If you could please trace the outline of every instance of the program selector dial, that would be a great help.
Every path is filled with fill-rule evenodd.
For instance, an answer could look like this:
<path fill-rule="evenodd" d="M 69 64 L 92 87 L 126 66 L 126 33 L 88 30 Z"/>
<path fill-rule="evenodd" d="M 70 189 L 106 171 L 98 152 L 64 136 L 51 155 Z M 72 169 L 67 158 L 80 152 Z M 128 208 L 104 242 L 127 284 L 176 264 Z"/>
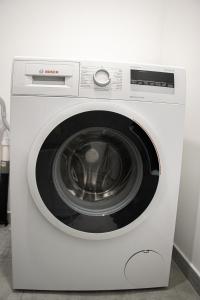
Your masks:
<path fill-rule="evenodd" d="M 101 87 L 104 87 L 108 85 L 111 81 L 110 75 L 108 71 L 106 69 L 100 68 L 102 69 L 99 69 L 94 73 L 93 78 L 95 84 Z"/>

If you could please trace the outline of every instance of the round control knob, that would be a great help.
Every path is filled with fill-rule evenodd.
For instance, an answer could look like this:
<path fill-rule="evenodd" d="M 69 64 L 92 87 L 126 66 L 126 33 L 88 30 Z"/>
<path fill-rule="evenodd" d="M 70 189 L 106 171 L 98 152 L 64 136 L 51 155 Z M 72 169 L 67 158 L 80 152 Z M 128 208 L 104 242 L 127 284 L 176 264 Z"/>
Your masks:
<path fill-rule="evenodd" d="M 99 71 L 98 69 L 94 75 L 93 74 L 93 79 L 96 85 L 103 87 L 108 85 L 110 82 L 111 81 L 109 72 L 107 70 L 103 69 L 99 69 Z"/>

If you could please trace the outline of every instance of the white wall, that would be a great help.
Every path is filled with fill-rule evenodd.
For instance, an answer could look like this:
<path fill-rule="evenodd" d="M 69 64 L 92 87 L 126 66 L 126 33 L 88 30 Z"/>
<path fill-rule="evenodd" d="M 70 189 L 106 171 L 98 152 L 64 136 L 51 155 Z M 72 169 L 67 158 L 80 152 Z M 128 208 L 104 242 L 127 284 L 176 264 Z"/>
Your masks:
<path fill-rule="evenodd" d="M 187 92 L 186 103 L 185 132 L 182 171 L 179 200 L 175 240 L 175 244 L 182 252 L 191 265 L 200 273 L 200 206 L 199 202 L 200 194 L 200 0 L 168 0 L 167 3 L 163 37 L 162 58 L 162 62 L 182 66 L 186 68 L 187 74 Z"/>
<path fill-rule="evenodd" d="M 199 201 L 200 179 L 200 120 L 199 116 L 200 106 L 199 76 L 200 62 L 200 4 L 199 0 L 111 0 L 53 0 L 0 0 L 0 95 L 4 97 L 9 112 L 11 64 L 14 56 L 27 56 L 48 57 L 72 59 L 80 59 L 120 61 L 133 61 L 147 63 L 161 63 L 185 66 L 187 71 L 187 103 L 182 175 L 175 242 L 191 263 L 200 271 L 200 229 L 200 212 Z"/>

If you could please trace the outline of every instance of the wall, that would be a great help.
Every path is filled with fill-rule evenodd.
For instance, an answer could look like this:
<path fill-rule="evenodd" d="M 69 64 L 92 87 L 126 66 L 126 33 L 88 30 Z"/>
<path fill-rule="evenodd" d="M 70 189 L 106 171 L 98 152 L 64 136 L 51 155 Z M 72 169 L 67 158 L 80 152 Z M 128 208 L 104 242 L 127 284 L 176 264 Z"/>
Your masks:
<path fill-rule="evenodd" d="M 175 239 L 175 244 L 195 270 L 200 274 L 200 206 L 199 202 L 200 194 L 200 92 L 199 88 L 200 52 L 200 1 L 196 0 L 171 0 L 167 2 L 166 10 L 166 14 L 164 22 L 162 57 L 161 62 L 168 64 L 179 65 L 185 67 L 187 74 L 187 91 L 186 102 L 185 131 L 182 170 L 177 220 Z"/>
<path fill-rule="evenodd" d="M 10 81 L 12 60 L 14 56 L 26 56 L 49 57 L 72 59 L 80 59 L 120 61 L 133 61 L 147 63 L 159 63 L 180 65 L 185 67 L 187 71 L 187 103 L 182 173 L 175 242 L 192 265 L 200 271 L 200 237 L 198 229 L 200 224 L 199 189 L 200 185 L 200 136 L 199 132 L 200 124 L 199 118 L 200 104 L 200 93 L 198 89 L 198 74 L 200 67 L 200 44 L 199 40 L 200 32 L 200 2 L 196 0 L 170 0 L 166 1 L 158 0 L 100 0 L 61 0 L 57 1 L 45 0 L 0 0 L 0 93 L 6 101 L 9 114 Z"/>

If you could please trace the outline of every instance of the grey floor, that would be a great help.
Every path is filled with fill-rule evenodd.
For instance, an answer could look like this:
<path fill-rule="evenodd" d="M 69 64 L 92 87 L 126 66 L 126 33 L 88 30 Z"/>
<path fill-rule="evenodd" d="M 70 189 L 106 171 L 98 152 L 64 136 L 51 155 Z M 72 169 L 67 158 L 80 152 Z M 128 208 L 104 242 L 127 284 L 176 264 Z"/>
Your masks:
<path fill-rule="evenodd" d="M 191 285 L 177 266 L 173 261 L 172 265 L 169 288 L 165 289 L 157 289 L 134 291 L 123 291 L 101 292 L 80 292 L 76 293 L 66 292 L 65 293 L 61 292 L 53 293 L 55 292 L 49 292 L 19 291 L 13 291 L 11 287 L 11 265 L 10 242 L 10 227 L 0 227 L 0 300 L 45 300 L 49 299 L 51 300 L 55 299 L 62 300 L 87 300 L 85 299 L 94 300 L 99 300 L 103 299 L 118 300 L 160 300 L 178 300 L 182 299 L 189 300 L 196 300 L 200 298 Z"/>

